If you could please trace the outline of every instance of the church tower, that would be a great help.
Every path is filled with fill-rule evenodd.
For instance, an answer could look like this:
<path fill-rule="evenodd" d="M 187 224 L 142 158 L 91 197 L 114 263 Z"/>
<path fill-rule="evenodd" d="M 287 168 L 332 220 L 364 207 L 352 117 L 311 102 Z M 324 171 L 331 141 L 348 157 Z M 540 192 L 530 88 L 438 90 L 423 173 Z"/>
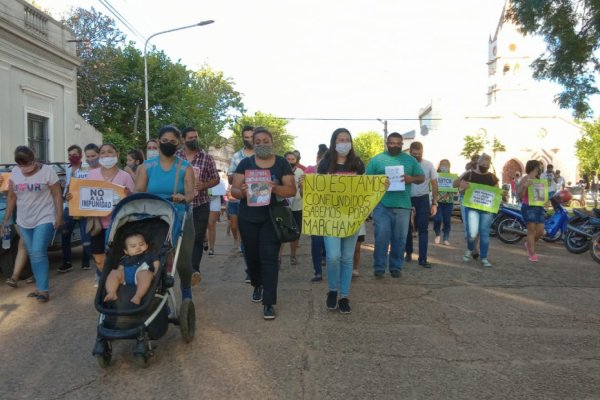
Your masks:
<path fill-rule="evenodd" d="M 503 105 L 507 106 L 522 103 L 529 89 L 532 78 L 529 66 L 533 60 L 530 41 L 520 33 L 512 22 L 506 20 L 506 12 L 510 7 L 510 0 L 507 0 L 505 4 L 496 29 L 494 35 L 489 37 L 488 52 L 488 77 L 489 83 L 487 93 L 487 106 Z"/>

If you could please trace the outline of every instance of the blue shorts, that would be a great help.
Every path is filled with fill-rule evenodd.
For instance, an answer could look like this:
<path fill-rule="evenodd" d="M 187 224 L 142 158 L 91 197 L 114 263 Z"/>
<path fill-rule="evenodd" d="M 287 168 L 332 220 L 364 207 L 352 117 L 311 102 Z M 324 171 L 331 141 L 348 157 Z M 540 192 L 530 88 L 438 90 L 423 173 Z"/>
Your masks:
<path fill-rule="evenodd" d="M 532 223 L 545 224 L 545 209 L 541 206 L 530 206 L 527 204 L 522 204 L 521 209 L 522 215 L 526 223 Z"/>
<path fill-rule="evenodd" d="M 150 267 L 145 262 L 140 265 L 128 265 L 124 266 L 124 275 L 125 279 L 124 281 L 124 285 L 131 285 L 129 286 L 137 285 L 137 273 L 141 271 L 150 270 Z"/>
<path fill-rule="evenodd" d="M 228 216 L 238 216 L 239 214 L 239 209 L 240 205 L 239 201 L 235 202 L 229 201 L 228 204 L 227 208 L 227 212 Z"/>

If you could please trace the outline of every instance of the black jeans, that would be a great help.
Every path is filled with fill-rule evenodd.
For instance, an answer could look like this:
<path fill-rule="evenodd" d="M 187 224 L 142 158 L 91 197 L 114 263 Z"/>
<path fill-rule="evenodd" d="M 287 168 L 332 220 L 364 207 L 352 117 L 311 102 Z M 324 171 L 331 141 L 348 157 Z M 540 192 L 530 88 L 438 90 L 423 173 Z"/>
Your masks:
<path fill-rule="evenodd" d="M 244 247 L 244 254 L 252 286 L 254 287 L 263 286 L 263 298 L 262 303 L 265 305 L 275 305 L 277 301 L 278 267 L 278 256 L 281 243 L 277 238 L 270 218 L 258 223 L 249 221 L 239 218 L 239 229 Z"/>
<path fill-rule="evenodd" d="M 192 254 L 192 266 L 194 271 L 199 271 L 203 253 L 203 244 L 208 224 L 210 208 L 210 203 L 206 203 L 193 208 L 193 223 L 195 232 L 193 249 Z"/>
<path fill-rule="evenodd" d="M 418 232 L 419 244 L 419 253 L 418 262 L 421 263 L 427 262 L 428 244 L 428 231 L 430 210 L 429 195 L 422 195 L 424 196 L 411 197 L 412 206 L 415 208 L 415 226 Z M 412 228 L 409 223 L 409 230 L 407 235 L 406 250 L 407 254 L 413 254 L 413 247 Z"/>
<path fill-rule="evenodd" d="M 179 274 L 181 282 L 181 288 L 191 288 L 192 262 L 192 257 L 194 241 L 194 223 L 191 210 L 185 214 L 185 222 L 182 234 L 180 251 L 176 267 L 178 275 Z M 178 211 L 179 216 L 183 211 Z"/>

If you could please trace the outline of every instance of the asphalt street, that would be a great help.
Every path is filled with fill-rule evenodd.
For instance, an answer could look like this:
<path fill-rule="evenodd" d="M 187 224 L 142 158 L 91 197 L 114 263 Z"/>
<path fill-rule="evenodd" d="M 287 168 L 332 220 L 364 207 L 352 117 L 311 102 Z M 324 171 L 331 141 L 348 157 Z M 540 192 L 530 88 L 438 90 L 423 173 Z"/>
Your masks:
<path fill-rule="evenodd" d="M 434 245 L 431 231 L 429 260 L 435 265 L 427 270 L 413 262 L 405 266 L 401 279 L 372 277 L 373 226 L 368 224 L 368 238 L 362 249 L 359 277 L 354 279 L 351 290 L 351 315 L 328 311 L 325 306 L 327 282 L 311 283 L 310 239 L 303 235 L 299 251 L 300 265 L 290 266 L 288 245 L 284 251 L 275 321 L 263 321 L 261 306 L 251 302 L 252 287 L 244 282 L 244 259 L 233 249 L 231 237 L 225 235 L 226 223 L 218 223 L 216 254 L 202 260 L 203 282 L 193 290 L 197 322 L 196 338 L 190 343 L 183 343 L 178 327 L 171 325 L 167 334 L 156 342 L 156 353 L 145 370 L 133 363 L 132 342 L 116 342 L 113 349 L 113 364 L 102 370 L 91 355 L 98 315 L 93 306 L 93 272 L 80 270 L 77 260 L 73 271 L 59 275 L 60 253 L 52 253 L 51 301 L 42 305 L 25 296 L 33 288 L 22 280 L 17 289 L 0 285 L 0 399 L 444 399 L 600 399 L 600 267 L 588 254 L 570 255 L 561 243 L 539 245 L 540 262 L 534 265 L 527 260 L 523 244 L 506 245 L 493 238 L 490 259 L 495 267 L 484 270 L 478 262 L 463 263 L 464 242 L 461 223 L 454 222 L 450 246 Z"/>

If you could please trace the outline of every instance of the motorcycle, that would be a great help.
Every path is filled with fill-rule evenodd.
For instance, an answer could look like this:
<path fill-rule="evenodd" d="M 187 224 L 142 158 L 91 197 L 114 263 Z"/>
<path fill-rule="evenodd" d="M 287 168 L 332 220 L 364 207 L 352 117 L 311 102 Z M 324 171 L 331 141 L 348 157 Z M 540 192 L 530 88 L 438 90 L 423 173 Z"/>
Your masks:
<path fill-rule="evenodd" d="M 565 235 L 564 242 L 566 249 L 570 252 L 576 254 L 580 254 L 590 249 L 590 243 L 595 234 L 600 233 L 600 209 L 593 209 L 595 217 L 582 211 L 573 209 L 574 217 L 569 222 L 567 226 L 567 231 Z"/>
<path fill-rule="evenodd" d="M 518 212 L 520 213 L 520 205 L 514 205 L 507 203 L 501 203 L 499 210 L 497 214 L 494 218 L 490 227 L 490 237 L 493 237 L 497 236 L 498 226 L 502 221 L 506 219 L 510 219 L 513 214 L 508 211 Z"/>
<path fill-rule="evenodd" d="M 527 236 L 527 230 L 525 221 L 519 209 L 505 207 L 503 211 L 508 217 L 499 222 L 497 229 L 497 235 L 500 240 L 508 244 L 513 244 L 519 242 L 523 237 Z M 567 225 L 570 217 L 558 198 L 555 197 L 550 200 L 554 211 L 553 215 L 545 219 L 543 240 L 549 242 L 555 242 L 560 239 L 567 230 Z"/>
<path fill-rule="evenodd" d="M 590 246 L 590 252 L 593 259 L 598 263 L 600 263 L 600 233 L 598 233 L 591 239 Z"/>

